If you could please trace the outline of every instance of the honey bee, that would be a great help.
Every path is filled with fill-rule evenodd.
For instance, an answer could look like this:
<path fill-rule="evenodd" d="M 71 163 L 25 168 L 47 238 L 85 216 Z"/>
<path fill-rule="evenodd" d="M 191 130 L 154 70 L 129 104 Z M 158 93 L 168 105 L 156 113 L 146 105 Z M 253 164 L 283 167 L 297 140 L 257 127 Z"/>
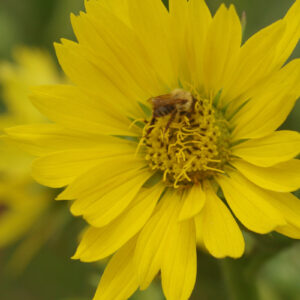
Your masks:
<path fill-rule="evenodd" d="M 193 107 L 195 101 L 191 93 L 187 91 L 180 89 L 174 89 L 171 93 L 158 96 L 148 99 L 152 106 L 153 111 L 152 118 L 150 122 L 150 126 L 155 124 L 157 118 L 165 116 L 170 115 L 170 118 L 165 128 L 165 132 L 169 128 L 177 113 L 187 113 L 191 111 Z M 151 133 L 153 127 L 150 127 L 147 135 Z"/>

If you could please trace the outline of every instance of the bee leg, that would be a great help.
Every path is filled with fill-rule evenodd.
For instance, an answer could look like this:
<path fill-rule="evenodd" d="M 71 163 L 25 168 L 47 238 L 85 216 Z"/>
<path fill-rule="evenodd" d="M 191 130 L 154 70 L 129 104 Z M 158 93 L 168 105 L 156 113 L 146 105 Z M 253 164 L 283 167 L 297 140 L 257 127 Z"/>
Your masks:
<path fill-rule="evenodd" d="M 156 119 L 157 118 L 153 117 L 152 118 L 149 125 L 151 127 L 147 130 L 146 137 L 150 135 L 149 134 L 152 132 L 153 129 L 153 125 L 155 124 Z"/>
<path fill-rule="evenodd" d="M 174 119 L 176 115 L 177 111 L 178 110 L 174 110 L 171 115 L 166 126 L 164 130 L 164 134 L 166 132 Z"/>
<path fill-rule="evenodd" d="M 192 107 L 191 112 L 194 113 L 195 113 L 195 105 L 197 100 L 195 100 L 197 99 L 193 97 Z"/>

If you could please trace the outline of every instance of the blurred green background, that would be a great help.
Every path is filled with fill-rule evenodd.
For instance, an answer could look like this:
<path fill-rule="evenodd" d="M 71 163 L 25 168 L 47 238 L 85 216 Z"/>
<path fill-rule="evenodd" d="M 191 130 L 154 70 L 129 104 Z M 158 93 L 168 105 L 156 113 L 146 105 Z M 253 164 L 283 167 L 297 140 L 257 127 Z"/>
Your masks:
<path fill-rule="evenodd" d="M 216 260 L 203 253 L 199 253 L 198 279 L 192 299 L 211 300 L 219 299 L 230 300 L 258 299 L 267 300 L 300 300 L 300 243 L 274 234 L 260 237 L 247 233 L 247 251 L 253 255 L 245 256 L 241 261 L 225 260 Z M 0 300 L 6 300 L 68 300 L 91 299 L 100 277 L 103 268 L 99 265 L 79 263 L 70 259 L 76 248 L 78 236 L 84 226 L 83 222 L 70 216 L 67 205 L 63 203 L 54 203 L 51 208 L 51 215 L 64 220 L 62 225 L 55 228 L 55 235 L 51 236 L 23 271 L 17 273 L 10 270 L 12 255 L 22 241 L 0 251 Z M 15 46 L 24 45 L 47 49 L 54 57 L 53 42 L 58 41 L 62 37 L 74 39 L 69 19 L 70 12 L 78 13 L 83 7 L 83 0 L 0 0 L 0 60 L 11 60 L 11 53 Z M 206 0 L 213 13 L 222 2 L 235 4 L 240 16 L 244 10 L 247 16 L 246 38 L 265 26 L 282 17 L 294 1 L 290 0 L 234 0 L 230 1 L 212 0 Z M 139 292 L 131 299 L 156 300 L 163 299 L 159 282 L 155 282 L 146 292 Z M 299 130 L 300 106 L 298 103 L 282 128 Z M 299 44 L 292 57 L 300 57 L 300 49 Z"/>

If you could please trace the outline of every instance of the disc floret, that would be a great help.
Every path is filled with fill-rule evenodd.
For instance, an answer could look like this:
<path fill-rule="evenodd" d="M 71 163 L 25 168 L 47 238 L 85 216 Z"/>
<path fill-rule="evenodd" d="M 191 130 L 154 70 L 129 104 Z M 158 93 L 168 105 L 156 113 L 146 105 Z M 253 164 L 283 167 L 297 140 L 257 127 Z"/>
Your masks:
<path fill-rule="evenodd" d="M 163 172 L 163 179 L 167 184 L 176 188 L 181 187 L 186 187 L 192 184 L 213 176 L 217 173 L 224 173 L 224 166 L 229 158 L 229 142 L 230 135 L 227 121 L 226 121 L 222 112 L 215 108 L 210 100 L 199 97 L 194 97 L 194 104 L 191 110 L 187 112 L 183 111 L 177 112 L 170 125 L 169 123 L 170 119 L 169 115 L 158 118 L 154 124 L 147 123 L 144 129 L 144 135 L 142 140 L 145 147 L 145 157 L 148 162 L 151 169 Z"/>

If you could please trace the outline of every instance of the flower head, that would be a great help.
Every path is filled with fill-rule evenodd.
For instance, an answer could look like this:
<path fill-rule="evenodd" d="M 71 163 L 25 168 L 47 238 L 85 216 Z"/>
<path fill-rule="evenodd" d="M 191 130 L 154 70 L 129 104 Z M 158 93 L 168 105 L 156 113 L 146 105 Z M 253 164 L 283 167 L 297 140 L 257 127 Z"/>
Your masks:
<path fill-rule="evenodd" d="M 261 234 L 277 231 L 293 238 L 300 238 L 300 201 L 290 193 L 300 186 L 299 160 L 294 159 L 300 148 L 299 134 L 291 131 L 275 131 L 284 121 L 299 96 L 300 59 L 284 65 L 299 40 L 300 34 L 300 0 L 296 1 L 284 18 L 257 33 L 241 46 L 242 32 L 240 21 L 233 6 L 221 6 L 213 18 L 203 0 L 171 0 L 168 11 L 159 0 L 119 0 L 103 1 L 91 0 L 86 2 L 86 12 L 71 18 L 78 43 L 65 40 L 55 45 L 59 63 L 74 85 L 37 87 L 32 98 L 37 108 L 55 123 L 41 127 L 25 126 L 6 130 L 11 139 L 17 141 L 34 154 L 41 156 L 33 163 L 33 174 L 37 181 L 51 187 L 68 187 L 58 196 L 58 200 L 74 200 L 71 210 L 74 215 L 81 215 L 93 226 L 85 233 L 74 257 L 83 261 L 96 261 L 115 253 L 102 277 L 95 299 L 127 299 L 137 288 L 146 289 L 157 273 L 161 272 L 163 290 L 168 300 L 188 299 L 193 289 L 196 276 L 196 234 L 200 228 L 205 247 L 215 257 L 240 257 L 244 251 L 243 235 L 233 215 L 248 229 Z M 220 199 L 221 190 L 227 202 Z"/>
<path fill-rule="evenodd" d="M 0 148 L 1 157 L 0 164 L 1 179 L 0 182 L 0 248 L 14 242 L 31 229 L 34 223 L 38 220 L 48 207 L 50 200 L 46 192 L 38 187 L 30 177 L 30 173 L 31 157 L 26 154 L 22 154 L 11 145 L 6 144 L 1 141 Z M 60 79 L 54 63 L 48 53 L 35 49 L 21 47 L 14 50 L 14 63 L 4 61 L 0 63 L 0 80 L 5 111 L 0 114 L 0 127 L 2 131 L 4 127 L 31 122 L 40 122 L 45 119 L 31 103 L 28 97 L 30 86 L 40 84 L 51 84 L 58 83 Z"/>

